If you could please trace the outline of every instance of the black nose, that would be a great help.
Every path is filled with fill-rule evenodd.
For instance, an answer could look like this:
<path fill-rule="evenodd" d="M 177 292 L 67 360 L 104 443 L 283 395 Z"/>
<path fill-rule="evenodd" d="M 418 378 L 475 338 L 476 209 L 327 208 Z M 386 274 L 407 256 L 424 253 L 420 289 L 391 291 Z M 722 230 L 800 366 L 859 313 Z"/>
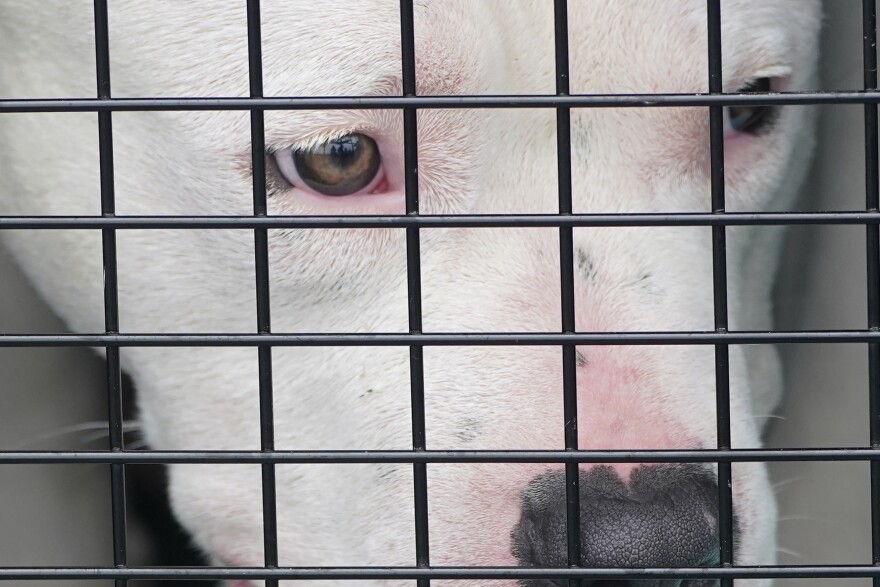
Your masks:
<path fill-rule="evenodd" d="M 627 484 L 609 467 L 597 467 L 579 474 L 581 553 L 581 566 L 589 568 L 628 567 L 672 567 L 705 566 L 717 563 L 719 554 L 717 482 L 709 471 L 695 465 L 642 466 L 633 471 Z M 512 534 L 512 550 L 522 566 L 551 568 L 567 566 L 565 473 L 558 471 L 540 475 L 530 482 L 523 494 L 522 515 Z M 584 586 L 631 585 L 639 587 L 691 587 L 712 585 L 717 583 L 677 580 L 619 581 L 581 581 Z M 534 581 L 526 583 L 531 587 L 566 586 L 566 581 Z"/>

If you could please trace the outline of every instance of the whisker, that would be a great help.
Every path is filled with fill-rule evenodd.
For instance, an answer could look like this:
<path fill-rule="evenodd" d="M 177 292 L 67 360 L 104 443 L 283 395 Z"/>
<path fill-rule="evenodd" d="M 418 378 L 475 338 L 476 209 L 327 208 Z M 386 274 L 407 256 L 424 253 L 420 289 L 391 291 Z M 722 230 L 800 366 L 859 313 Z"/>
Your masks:
<path fill-rule="evenodd" d="M 779 553 L 788 555 L 796 558 L 802 561 L 806 562 L 807 558 L 802 554 L 796 551 L 786 548 L 781 547 L 777 547 L 776 552 Z"/>
<path fill-rule="evenodd" d="M 794 515 L 790 516 L 786 516 L 780 517 L 776 520 L 780 523 L 785 522 L 797 521 L 801 521 L 816 522 L 823 523 L 827 521 L 821 518 L 812 516 L 805 516 Z"/>
<path fill-rule="evenodd" d="M 104 439 L 108 437 L 110 431 L 103 429 L 93 434 L 91 434 L 82 438 L 83 443 L 89 443 Z M 135 422 L 127 422 L 123 424 L 123 434 L 137 433 L 141 431 L 139 423 Z"/>
<path fill-rule="evenodd" d="M 786 421 L 787 417 L 776 414 L 754 414 L 751 416 L 755 419 L 771 419 L 781 421 Z"/>
<path fill-rule="evenodd" d="M 148 445 L 146 441 L 141 439 L 127 443 L 125 448 L 128 450 L 140 450 L 147 449 Z"/>
<path fill-rule="evenodd" d="M 86 432 L 96 432 L 79 438 L 77 444 L 87 444 L 106 437 L 109 433 L 108 429 L 108 423 L 105 419 L 97 421 L 88 421 L 63 427 L 54 431 L 33 437 L 20 446 L 23 449 L 33 448 L 48 441 L 57 439 L 67 436 L 79 434 Z M 140 423 L 136 421 L 128 421 L 123 423 L 123 431 L 126 433 L 140 431 Z"/>
<path fill-rule="evenodd" d="M 801 482 L 807 478 L 800 476 L 786 479 L 780 480 L 772 484 L 771 487 L 774 493 L 778 496 L 782 490 L 786 489 L 790 484 Z"/>

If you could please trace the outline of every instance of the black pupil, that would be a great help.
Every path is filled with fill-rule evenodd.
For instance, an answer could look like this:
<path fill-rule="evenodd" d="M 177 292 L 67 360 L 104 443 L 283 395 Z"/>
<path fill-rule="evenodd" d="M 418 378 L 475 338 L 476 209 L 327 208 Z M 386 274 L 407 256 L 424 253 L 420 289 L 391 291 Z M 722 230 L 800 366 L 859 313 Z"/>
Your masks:
<path fill-rule="evenodd" d="M 357 136 L 352 135 L 344 137 L 328 143 L 326 153 L 334 164 L 343 169 L 350 167 L 357 159 L 360 142 Z"/>
<path fill-rule="evenodd" d="M 381 159 L 378 147 L 373 139 L 363 134 L 355 133 L 330 140 L 312 149 L 305 151 L 297 151 L 293 153 L 294 163 L 303 182 L 316 191 L 324 195 L 342 196 L 356 193 L 366 187 L 376 176 L 379 170 Z"/>

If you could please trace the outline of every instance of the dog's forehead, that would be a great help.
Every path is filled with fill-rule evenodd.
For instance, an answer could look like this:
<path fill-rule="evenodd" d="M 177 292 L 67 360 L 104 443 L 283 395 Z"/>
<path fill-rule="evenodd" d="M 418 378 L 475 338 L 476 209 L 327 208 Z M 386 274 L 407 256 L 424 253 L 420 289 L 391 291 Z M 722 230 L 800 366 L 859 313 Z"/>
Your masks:
<path fill-rule="evenodd" d="M 261 17 L 265 91 L 267 95 L 370 95 L 399 93 L 401 65 L 399 3 L 395 0 L 337 0 L 330 2 L 263 0 Z M 552 4 L 537 0 L 416 0 L 414 18 L 420 94 L 514 93 L 554 93 L 554 33 Z M 574 92 L 621 92 L 704 91 L 706 83 L 706 6 L 704 0 L 572 0 L 569 4 L 572 86 Z M 117 69 L 116 91 L 153 94 L 243 95 L 247 93 L 246 15 L 239 2 L 211 0 L 163 1 L 148 4 L 122 1 L 112 9 L 114 59 L 131 65 Z M 812 58 L 812 34 L 818 22 L 818 0 L 726 0 L 722 3 L 726 78 L 739 80 L 778 62 Z M 137 77 L 129 85 L 128 72 L 137 71 Z"/>
<path fill-rule="evenodd" d="M 429 0 L 415 3 L 415 29 L 420 94 L 528 92 L 547 93 L 553 92 L 553 7 L 531 0 Z M 280 95 L 341 95 L 399 93 L 400 63 L 400 15 L 398 3 L 392 0 L 360 0 L 354 3 L 265 2 L 263 15 L 267 92 Z M 706 91 L 706 6 L 704 0 L 575 0 L 569 4 L 569 35 L 572 48 L 572 91 L 596 93 Z M 810 57 L 807 44 L 816 25 L 818 0 L 729 0 L 723 3 L 725 75 L 735 86 L 766 67 L 796 65 L 791 61 Z"/>
<path fill-rule="evenodd" d="M 706 3 L 702 0 L 623 0 L 616 2 L 597 0 L 576 0 L 569 5 L 573 91 L 584 93 L 611 93 L 698 92 L 707 91 L 708 43 Z M 818 0 L 726 0 L 722 5 L 724 76 L 729 92 L 757 74 L 774 67 L 795 67 L 801 59 L 807 64 L 812 56 L 813 33 L 818 23 Z"/>
<path fill-rule="evenodd" d="M 355 2 L 332 3 L 332 10 L 322 3 L 268 2 L 264 4 L 264 64 L 267 75 L 267 92 L 282 95 L 369 95 L 399 93 L 401 73 L 401 20 L 399 3 L 394 0 L 359 0 Z M 431 0 L 415 2 L 414 21 L 419 93 L 432 95 L 510 91 L 511 78 L 523 78 L 522 72 L 544 69 L 536 66 L 538 62 L 552 56 L 552 11 L 539 11 L 533 0 Z M 552 78 L 538 74 L 547 84 Z M 543 18 L 532 18 L 542 12 Z"/>
<path fill-rule="evenodd" d="M 343 95 L 374 94 L 387 78 L 400 70 L 399 41 L 400 32 L 398 11 L 394 5 L 386 2 L 368 0 L 364 2 L 265 2 L 262 9 L 263 59 L 267 95 Z"/>

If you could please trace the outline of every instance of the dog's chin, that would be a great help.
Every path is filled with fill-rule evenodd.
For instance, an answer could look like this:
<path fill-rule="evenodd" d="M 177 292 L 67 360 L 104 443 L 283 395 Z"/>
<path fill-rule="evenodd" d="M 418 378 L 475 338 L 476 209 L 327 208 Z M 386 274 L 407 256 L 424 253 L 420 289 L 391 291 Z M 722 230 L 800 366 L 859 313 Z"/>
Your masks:
<path fill-rule="evenodd" d="M 222 582 L 222 587 L 257 587 L 257 583 L 248 580 L 240 579 L 231 579 Z"/>
<path fill-rule="evenodd" d="M 233 557 L 224 558 L 224 557 L 211 556 L 212 566 L 226 568 L 257 567 L 262 565 L 250 565 L 245 563 L 241 560 Z M 230 579 L 224 581 L 221 583 L 222 587 L 257 587 L 257 583 L 249 580 L 241 579 Z"/>

